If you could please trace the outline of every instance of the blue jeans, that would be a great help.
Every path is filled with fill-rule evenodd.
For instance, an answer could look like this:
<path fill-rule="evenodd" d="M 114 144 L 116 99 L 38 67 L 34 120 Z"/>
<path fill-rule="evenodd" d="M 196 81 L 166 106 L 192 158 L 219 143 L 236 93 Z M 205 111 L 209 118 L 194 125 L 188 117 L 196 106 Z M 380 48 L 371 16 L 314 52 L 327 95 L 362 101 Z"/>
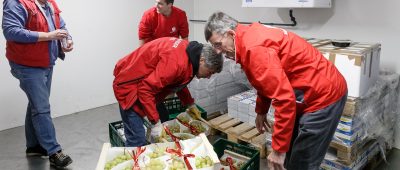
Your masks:
<path fill-rule="evenodd" d="M 20 83 L 20 87 L 25 93 L 27 97 L 29 102 L 27 108 L 25 120 L 25 125 L 26 147 L 34 147 L 40 145 L 47 151 L 48 155 L 51 155 L 62 149 L 61 148 L 56 139 L 56 135 L 55 130 L 50 113 L 50 105 L 49 101 L 52 77 L 53 67 L 45 68 L 40 68 L 24 66 L 11 62 L 10 61 L 11 72 L 14 77 L 18 79 Z"/>
<path fill-rule="evenodd" d="M 143 118 L 137 113 L 132 109 L 124 110 L 120 107 L 120 112 L 124 127 L 124 131 L 126 139 L 125 147 L 134 147 L 146 145 L 147 143 L 146 144 L 145 130 L 143 126 Z"/>

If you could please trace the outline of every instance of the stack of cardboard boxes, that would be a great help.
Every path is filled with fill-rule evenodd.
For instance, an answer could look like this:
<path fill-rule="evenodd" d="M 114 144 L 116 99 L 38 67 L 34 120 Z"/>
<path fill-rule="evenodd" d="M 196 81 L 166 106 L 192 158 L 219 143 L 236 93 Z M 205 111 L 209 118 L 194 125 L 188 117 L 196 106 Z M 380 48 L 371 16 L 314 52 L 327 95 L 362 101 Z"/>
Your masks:
<path fill-rule="evenodd" d="M 352 42 L 349 47 L 337 47 L 332 45 L 329 39 L 314 39 L 305 39 L 320 51 L 324 57 L 333 63 L 346 80 L 348 89 L 348 99 L 343 113 L 331 144 L 332 147 L 326 156 L 322 166 L 323 169 L 358 169 L 366 165 L 369 160 L 377 155 L 378 151 L 383 151 L 390 148 L 393 144 L 393 138 L 395 118 L 398 100 L 398 87 L 399 75 L 392 73 L 387 73 L 379 75 L 379 66 L 381 45 L 377 43 L 366 43 Z"/>

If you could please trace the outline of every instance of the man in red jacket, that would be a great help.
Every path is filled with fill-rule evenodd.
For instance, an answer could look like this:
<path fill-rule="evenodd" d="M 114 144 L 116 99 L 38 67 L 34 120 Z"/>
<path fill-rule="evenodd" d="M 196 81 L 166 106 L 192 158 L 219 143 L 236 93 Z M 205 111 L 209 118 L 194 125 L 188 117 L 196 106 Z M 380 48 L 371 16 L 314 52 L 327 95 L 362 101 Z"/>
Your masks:
<path fill-rule="evenodd" d="M 274 116 L 275 120 L 272 135 L 272 146 L 273 150 L 268 156 L 268 166 L 272 169 L 318 169 L 324 157 L 337 126 L 347 98 L 347 90 L 346 81 L 333 64 L 324 58 L 320 52 L 300 37 L 295 34 L 279 28 L 265 26 L 258 23 L 254 23 L 248 26 L 238 24 L 237 20 L 221 12 L 216 12 L 209 19 L 205 28 L 205 37 L 219 53 L 225 53 L 227 58 L 234 60 L 241 65 L 250 82 L 257 91 L 256 110 L 257 114 L 256 121 L 256 126 L 261 133 L 270 128 L 265 117 L 271 103 L 275 110 Z"/>
<path fill-rule="evenodd" d="M 139 27 L 139 44 L 140 46 L 148 42 L 158 38 L 165 37 L 175 37 L 185 39 L 187 40 L 189 32 L 188 23 L 185 11 L 173 6 L 174 0 L 156 0 L 156 6 L 149 9 L 149 10 L 145 11 L 140 22 Z"/>
<path fill-rule="evenodd" d="M 213 74 L 222 71 L 223 59 L 210 45 L 203 45 L 195 41 L 189 43 L 188 41 L 172 37 L 164 37 L 147 43 L 130 54 L 119 60 L 114 69 L 114 76 L 113 89 L 120 106 L 120 111 L 124 127 L 126 139 L 126 146 L 141 146 L 146 144 L 145 137 L 145 131 L 143 125 L 143 118 L 146 117 L 153 124 L 152 135 L 156 136 L 161 133 L 161 129 L 160 116 L 156 108 L 156 104 L 162 102 L 165 97 L 172 93 L 176 93 L 184 105 L 194 107 L 194 101 L 187 87 L 186 87 L 195 76 L 198 78 L 208 78 Z"/>

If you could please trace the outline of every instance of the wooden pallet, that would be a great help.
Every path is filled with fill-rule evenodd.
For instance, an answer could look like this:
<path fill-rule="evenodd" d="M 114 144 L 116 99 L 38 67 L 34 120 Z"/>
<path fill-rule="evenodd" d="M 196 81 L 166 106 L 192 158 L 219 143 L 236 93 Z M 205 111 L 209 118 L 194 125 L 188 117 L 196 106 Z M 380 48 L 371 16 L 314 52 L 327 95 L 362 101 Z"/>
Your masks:
<path fill-rule="evenodd" d="M 260 134 L 257 129 L 253 126 L 247 123 L 244 123 L 237 119 L 231 117 L 227 115 L 229 114 L 224 114 L 220 116 L 210 120 L 209 121 L 210 124 L 212 129 L 211 134 L 214 135 L 220 132 L 227 134 L 228 140 L 238 143 L 239 143 L 243 142 L 251 145 L 258 149 L 260 152 L 260 157 L 264 159 L 267 155 L 266 142 L 266 134 Z"/>

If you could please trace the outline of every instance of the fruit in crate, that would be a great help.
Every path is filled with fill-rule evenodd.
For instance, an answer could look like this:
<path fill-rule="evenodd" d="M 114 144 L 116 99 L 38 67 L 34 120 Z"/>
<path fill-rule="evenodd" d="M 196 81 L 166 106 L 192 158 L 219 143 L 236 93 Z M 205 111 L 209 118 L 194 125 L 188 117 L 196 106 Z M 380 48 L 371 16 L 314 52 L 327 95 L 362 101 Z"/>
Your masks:
<path fill-rule="evenodd" d="M 126 161 L 132 159 L 129 154 L 125 153 L 127 154 L 123 154 L 119 155 L 112 160 L 108 161 L 105 165 L 105 170 L 109 170 L 121 163 Z"/>
<path fill-rule="evenodd" d="M 166 166 L 165 163 L 160 160 L 156 159 L 150 159 L 150 162 L 145 166 L 145 170 L 161 170 L 165 169 Z"/>
<path fill-rule="evenodd" d="M 209 167 L 213 165 L 213 163 L 210 157 L 208 156 L 204 156 L 206 157 L 196 157 L 195 162 L 195 164 L 196 168 L 200 169 L 202 168 Z"/>
<path fill-rule="evenodd" d="M 175 123 L 176 124 L 172 124 L 167 126 L 171 133 L 179 133 L 180 132 L 180 128 L 179 124 Z"/>
<path fill-rule="evenodd" d="M 237 160 L 233 158 L 231 159 L 233 164 L 233 166 L 236 168 L 234 169 L 239 169 L 246 163 L 243 161 Z M 222 159 L 220 160 L 222 165 L 225 166 L 229 166 L 229 164 L 227 160 L 226 161 L 227 156 L 225 159 Z"/>
<path fill-rule="evenodd" d="M 181 139 L 181 140 L 185 140 L 194 138 L 194 136 L 189 133 L 190 134 L 182 133 L 175 133 L 177 134 L 173 134 L 175 135 Z"/>
<path fill-rule="evenodd" d="M 172 162 L 169 167 L 169 170 L 184 170 L 186 169 L 186 165 L 185 167 L 184 162 L 178 159 L 173 159 Z"/>
<path fill-rule="evenodd" d="M 206 131 L 206 129 L 202 124 L 200 121 L 193 121 L 190 123 L 190 127 L 191 126 L 195 129 L 196 129 L 197 134 L 193 134 L 196 135 L 197 135 Z"/>
<path fill-rule="evenodd" d="M 186 114 L 182 114 L 182 113 L 178 115 L 177 118 L 179 120 L 184 123 L 187 123 L 187 125 L 190 121 L 190 119 L 188 115 Z"/>
<path fill-rule="evenodd" d="M 165 155 L 165 148 L 160 147 L 156 147 L 154 151 L 148 154 L 148 156 L 152 159 L 157 158 L 161 156 Z"/>

